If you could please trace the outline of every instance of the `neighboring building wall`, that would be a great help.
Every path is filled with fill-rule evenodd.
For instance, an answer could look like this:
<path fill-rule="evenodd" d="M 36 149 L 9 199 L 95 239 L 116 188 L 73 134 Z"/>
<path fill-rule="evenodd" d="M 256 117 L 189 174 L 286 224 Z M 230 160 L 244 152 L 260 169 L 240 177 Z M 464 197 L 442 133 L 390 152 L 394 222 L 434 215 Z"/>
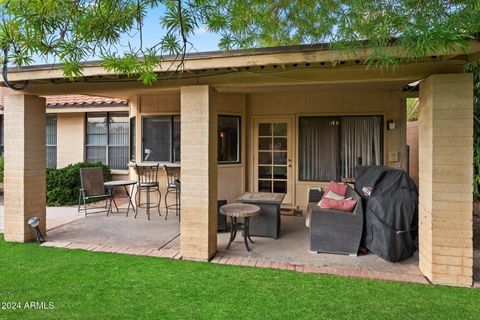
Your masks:
<path fill-rule="evenodd" d="M 381 91 L 373 87 L 361 90 L 357 89 L 304 91 L 297 92 L 291 91 L 268 93 L 255 93 L 247 95 L 247 109 L 249 128 L 247 133 L 253 133 L 252 119 L 256 117 L 289 116 L 295 117 L 294 126 L 294 144 L 296 144 L 298 131 L 297 126 L 299 116 L 384 115 L 384 163 L 389 166 L 400 168 L 403 164 L 399 161 L 389 161 L 389 152 L 399 152 L 398 160 L 403 159 L 401 154 L 404 149 L 401 136 L 405 134 L 405 112 L 405 101 L 401 96 L 400 92 L 386 90 Z M 308 182 L 298 181 L 298 168 L 294 167 L 295 194 L 293 205 L 303 207 L 307 205 L 307 196 L 309 187 L 314 186 L 326 187 L 327 182 Z M 254 181 L 253 154 L 249 147 L 248 162 L 248 188 L 254 191 Z M 397 129 L 387 131 L 385 123 L 389 120 L 395 120 Z M 253 145 L 253 138 L 251 134 L 248 138 L 250 144 Z M 296 151 L 293 162 L 296 166 L 295 159 L 299 159 Z"/>
<path fill-rule="evenodd" d="M 85 139 L 85 113 L 57 113 L 57 167 L 62 168 L 70 164 L 84 161 Z"/>
<path fill-rule="evenodd" d="M 418 120 L 413 122 L 407 122 L 407 144 L 409 147 L 409 173 L 413 180 L 418 184 L 419 180 L 418 173 L 419 168 L 418 167 L 419 156 L 418 143 L 419 145 L 418 136 Z"/>

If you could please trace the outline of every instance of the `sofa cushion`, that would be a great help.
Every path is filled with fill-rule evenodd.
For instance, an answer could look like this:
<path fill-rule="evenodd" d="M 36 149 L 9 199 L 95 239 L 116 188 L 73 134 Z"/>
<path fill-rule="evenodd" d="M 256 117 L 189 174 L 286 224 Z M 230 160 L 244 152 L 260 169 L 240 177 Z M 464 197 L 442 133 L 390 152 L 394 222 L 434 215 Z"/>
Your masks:
<path fill-rule="evenodd" d="M 344 200 L 345 198 L 345 197 L 334 192 L 330 190 L 331 191 L 326 192 L 322 198 L 327 198 L 335 200 Z"/>
<path fill-rule="evenodd" d="M 331 181 L 329 185 L 329 186 L 328 190 L 332 191 L 337 194 L 343 196 L 344 198 L 347 192 L 348 186 L 348 185 L 344 183 L 334 182 L 336 181 Z"/>
<path fill-rule="evenodd" d="M 325 198 L 321 200 L 319 204 L 320 208 L 325 209 L 331 209 L 348 212 L 352 212 L 357 204 L 357 200 L 337 200 L 326 198 Z"/>

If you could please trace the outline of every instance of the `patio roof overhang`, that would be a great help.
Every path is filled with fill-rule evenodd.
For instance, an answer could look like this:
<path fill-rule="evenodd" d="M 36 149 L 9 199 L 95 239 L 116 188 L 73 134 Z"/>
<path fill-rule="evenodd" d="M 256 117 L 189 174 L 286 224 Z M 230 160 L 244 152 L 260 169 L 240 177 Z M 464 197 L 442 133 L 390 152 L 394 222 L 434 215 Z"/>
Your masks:
<path fill-rule="evenodd" d="M 264 48 L 247 51 L 240 50 L 207 52 L 187 55 L 183 65 L 178 72 L 172 73 L 181 63 L 167 57 L 156 70 L 159 75 L 159 81 L 151 86 L 145 86 L 134 77 L 130 77 L 105 70 L 98 61 L 85 63 L 82 77 L 73 82 L 65 79 L 60 65 L 40 65 L 18 69 L 14 68 L 9 70 L 9 80 L 14 83 L 28 82 L 25 93 L 43 95 L 64 94 L 65 92 L 101 95 L 126 99 L 142 93 L 150 93 L 155 90 L 176 90 L 183 85 L 194 85 L 209 84 L 222 91 L 247 91 L 260 87 L 290 85 L 288 86 L 304 85 L 394 81 L 401 85 L 424 78 L 433 73 L 456 73 L 463 72 L 463 67 L 467 62 L 477 59 L 480 55 L 480 41 L 469 41 L 465 49 L 457 48 L 445 53 L 428 55 L 416 62 L 407 62 L 397 67 L 384 70 L 377 68 L 365 68 L 365 62 L 376 49 L 370 48 L 349 51 L 345 50 L 330 50 L 326 44 Z M 390 54 L 401 59 L 406 59 L 406 52 L 398 47 L 384 49 Z"/>

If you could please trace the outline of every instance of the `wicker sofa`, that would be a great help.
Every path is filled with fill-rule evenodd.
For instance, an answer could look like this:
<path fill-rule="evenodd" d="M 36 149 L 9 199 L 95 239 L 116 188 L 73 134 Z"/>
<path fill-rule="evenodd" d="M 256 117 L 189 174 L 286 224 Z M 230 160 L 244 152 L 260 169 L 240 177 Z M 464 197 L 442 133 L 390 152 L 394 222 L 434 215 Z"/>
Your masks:
<path fill-rule="evenodd" d="M 314 252 L 318 252 L 342 254 L 357 255 L 361 240 L 364 220 L 362 201 L 360 196 L 349 186 L 345 197 L 351 197 L 358 201 L 352 213 L 330 209 L 322 209 L 317 205 L 323 195 L 323 191 L 314 190 L 310 190 L 309 195 L 309 203 L 307 209 L 306 225 L 309 229 L 310 243 L 310 250 Z"/>

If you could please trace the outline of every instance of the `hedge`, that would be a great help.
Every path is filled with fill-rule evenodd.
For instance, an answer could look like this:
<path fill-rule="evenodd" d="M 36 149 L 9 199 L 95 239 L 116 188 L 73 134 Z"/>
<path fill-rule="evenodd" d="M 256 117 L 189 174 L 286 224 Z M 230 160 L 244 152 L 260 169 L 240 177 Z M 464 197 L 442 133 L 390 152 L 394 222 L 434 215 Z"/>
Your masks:
<path fill-rule="evenodd" d="M 102 167 L 104 179 L 104 181 L 111 181 L 111 173 L 109 167 L 99 162 L 92 163 L 86 162 L 79 162 L 81 163 L 72 164 L 60 169 L 51 168 L 47 168 L 46 174 L 47 202 L 47 206 L 73 205 L 78 203 L 78 199 L 81 182 L 80 181 L 80 168 L 87 167 Z"/>

